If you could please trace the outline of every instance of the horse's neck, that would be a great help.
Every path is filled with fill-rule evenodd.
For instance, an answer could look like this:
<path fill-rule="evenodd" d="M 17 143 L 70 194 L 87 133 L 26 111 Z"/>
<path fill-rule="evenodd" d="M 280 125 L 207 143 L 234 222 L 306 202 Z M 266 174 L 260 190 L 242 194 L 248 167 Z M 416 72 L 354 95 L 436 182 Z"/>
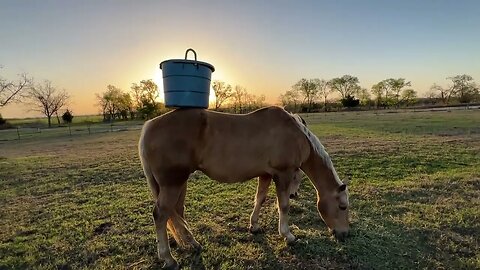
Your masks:
<path fill-rule="evenodd" d="M 308 159 L 302 164 L 301 168 L 310 179 L 316 189 L 318 194 L 320 195 L 325 192 L 331 192 L 337 188 L 341 184 L 336 172 L 332 164 L 331 165 L 331 160 L 327 157 L 321 157 L 316 153 L 312 151 Z M 323 160 L 327 158 L 329 160 Z"/>

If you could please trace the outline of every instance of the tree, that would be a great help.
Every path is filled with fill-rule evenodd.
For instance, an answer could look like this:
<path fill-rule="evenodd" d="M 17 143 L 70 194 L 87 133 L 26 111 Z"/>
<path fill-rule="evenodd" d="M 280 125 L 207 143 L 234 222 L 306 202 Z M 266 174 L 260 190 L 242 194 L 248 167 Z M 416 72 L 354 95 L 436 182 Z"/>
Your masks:
<path fill-rule="evenodd" d="M 414 103 L 417 97 L 417 92 L 413 89 L 404 89 L 401 94 L 401 98 L 399 103 L 402 103 L 406 105 L 406 106 L 411 105 Z"/>
<path fill-rule="evenodd" d="M 32 84 L 32 78 L 29 78 L 26 73 L 22 73 L 16 82 L 5 79 L 0 76 L 0 107 L 4 107 L 9 103 L 18 100 L 19 97 L 23 97 L 22 93 L 29 88 Z"/>
<path fill-rule="evenodd" d="M 362 87 L 358 93 L 358 96 L 361 104 L 365 106 L 368 105 L 369 107 L 371 103 L 370 94 L 368 90 L 369 89 L 363 88 Z"/>
<path fill-rule="evenodd" d="M 403 78 L 393 79 L 395 78 L 390 78 L 381 81 L 376 84 L 372 86 L 372 92 L 376 97 L 376 106 L 383 106 L 385 107 L 393 105 L 398 107 L 400 102 L 401 93 L 406 86 L 411 86 L 410 82 Z"/>
<path fill-rule="evenodd" d="M 384 82 L 382 81 L 378 83 L 373 85 L 371 89 L 372 94 L 375 96 L 375 107 L 383 106 L 386 107 L 386 98 L 384 98 L 384 93 L 387 94 L 388 89 Z"/>
<path fill-rule="evenodd" d="M 247 97 L 248 94 L 246 89 L 243 87 L 239 85 L 237 85 L 234 87 L 233 94 L 233 103 L 234 111 L 237 113 L 243 113 L 245 112 L 245 108 Z"/>
<path fill-rule="evenodd" d="M 395 106 L 399 107 L 401 93 L 404 87 L 411 86 L 411 82 L 409 81 L 407 82 L 405 78 L 399 78 L 397 79 L 391 78 L 386 80 L 385 81 L 385 82 L 391 90 L 392 92 L 392 98 Z"/>
<path fill-rule="evenodd" d="M 107 85 L 107 89 L 104 93 L 100 94 L 96 94 L 99 104 L 101 107 L 104 121 L 107 120 L 113 120 L 119 117 L 120 113 L 121 101 L 123 93 L 122 90 L 112 85 Z"/>
<path fill-rule="evenodd" d="M 434 83 L 430 88 L 431 95 L 432 94 L 436 92 L 444 104 L 448 104 L 453 94 L 453 89 L 452 87 L 448 88 L 444 88 Z"/>
<path fill-rule="evenodd" d="M 43 84 L 37 84 L 36 86 L 32 86 L 29 91 L 28 96 L 31 102 L 29 103 L 35 108 L 32 110 L 40 112 L 46 116 L 48 120 L 48 127 L 51 127 L 51 117 L 56 114 L 61 108 L 67 104 L 69 97 L 68 93 L 64 90 L 58 90 L 54 87 L 50 81 L 46 80 Z"/>
<path fill-rule="evenodd" d="M 62 118 L 63 122 L 66 123 L 71 124 L 74 116 L 73 116 L 72 112 L 68 109 L 63 113 Z"/>
<path fill-rule="evenodd" d="M 285 92 L 285 94 L 281 95 L 280 96 L 280 100 L 281 104 L 289 110 L 294 112 L 298 112 L 298 110 L 297 105 L 298 105 L 300 101 L 300 97 L 299 93 L 296 89 L 292 89 Z"/>
<path fill-rule="evenodd" d="M 333 78 L 333 79 L 329 81 L 330 89 L 331 87 L 332 91 L 336 91 L 340 93 L 342 99 L 346 99 L 349 95 L 350 96 L 354 97 L 360 89 L 359 82 L 358 78 L 354 76 L 348 75 L 344 75 L 344 76 L 337 78 Z"/>
<path fill-rule="evenodd" d="M 458 75 L 451 77 L 446 78 L 452 80 L 453 85 L 451 88 L 454 95 L 458 98 L 459 102 L 464 103 L 468 103 L 472 101 L 478 93 L 479 90 L 478 87 L 473 80 L 473 77 L 469 75 L 464 74 L 462 75 Z"/>
<path fill-rule="evenodd" d="M 232 97 L 234 93 L 233 92 L 231 85 L 228 84 L 222 81 L 217 80 L 213 82 L 212 87 L 215 93 L 215 110 L 218 110 L 222 105 L 225 102 Z"/>
<path fill-rule="evenodd" d="M 326 107 L 327 101 L 328 95 L 329 95 L 331 91 L 330 87 L 329 82 L 323 79 L 317 79 L 316 82 L 318 91 L 318 95 L 322 97 L 324 102 L 324 111 L 327 111 L 327 105 Z"/>
<path fill-rule="evenodd" d="M 139 84 L 133 83 L 131 88 L 133 96 L 132 106 L 136 108 L 139 113 L 140 113 L 142 118 L 147 119 L 152 117 L 160 113 L 161 107 L 159 103 L 156 100 L 159 94 L 158 91 L 158 87 L 150 78 L 149 80 L 142 80 Z"/>
<path fill-rule="evenodd" d="M 315 101 L 318 96 L 319 88 L 318 90 L 318 85 L 319 79 L 308 79 L 302 78 L 302 79 L 298 81 L 295 85 L 292 86 L 292 89 L 294 89 L 302 95 L 304 99 L 303 102 L 307 107 L 307 111 L 311 111 L 312 108 Z"/>

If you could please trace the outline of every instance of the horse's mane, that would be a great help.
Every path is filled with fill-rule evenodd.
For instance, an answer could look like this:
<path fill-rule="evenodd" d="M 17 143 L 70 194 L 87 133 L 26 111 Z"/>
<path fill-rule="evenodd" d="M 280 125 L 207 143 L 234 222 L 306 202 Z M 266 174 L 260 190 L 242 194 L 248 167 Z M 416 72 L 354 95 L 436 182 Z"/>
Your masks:
<path fill-rule="evenodd" d="M 330 157 L 328 153 L 326 152 L 325 148 L 320 141 L 316 135 L 307 128 L 306 124 L 302 123 L 305 121 L 297 114 L 289 114 L 297 121 L 295 121 L 300 130 L 303 132 L 309 141 L 314 151 L 317 155 L 321 157 L 325 164 L 332 172 L 336 180 L 339 184 L 342 184 L 337 174 Z"/>

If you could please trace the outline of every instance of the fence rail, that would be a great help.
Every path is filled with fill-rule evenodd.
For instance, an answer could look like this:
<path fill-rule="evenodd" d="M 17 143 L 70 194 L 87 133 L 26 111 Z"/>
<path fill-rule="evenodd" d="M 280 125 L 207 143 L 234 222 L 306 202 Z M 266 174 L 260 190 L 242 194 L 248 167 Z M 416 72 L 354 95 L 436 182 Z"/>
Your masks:
<path fill-rule="evenodd" d="M 6 141 L 21 140 L 35 138 L 43 138 L 67 136 L 83 135 L 122 131 L 131 130 L 138 130 L 142 128 L 144 122 L 136 121 L 134 122 L 108 123 L 102 123 L 86 125 L 77 125 L 48 128 L 17 127 L 12 129 L 0 130 L 0 141 Z"/>

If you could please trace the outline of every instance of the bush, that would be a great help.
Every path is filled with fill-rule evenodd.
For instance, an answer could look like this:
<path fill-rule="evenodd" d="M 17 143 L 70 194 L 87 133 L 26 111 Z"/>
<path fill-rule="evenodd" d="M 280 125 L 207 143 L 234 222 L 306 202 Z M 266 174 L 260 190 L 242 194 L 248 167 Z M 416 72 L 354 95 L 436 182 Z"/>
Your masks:
<path fill-rule="evenodd" d="M 346 98 L 342 98 L 341 101 L 342 105 L 349 108 L 358 106 L 360 102 L 359 99 L 355 99 L 355 97 L 350 95 L 349 94 Z"/>
<path fill-rule="evenodd" d="M 68 124 L 72 123 L 73 117 L 74 117 L 71 111 L 67 109 L 65 113 L 62 115 L 62 119 L 64 123 L 68 123 Z"/>
<path fill-rule="evenodd" d="M 6 119 L 3 119 L 2 115 L 0 113 L 0 130 L 5 129 L 14 128 L 14 126 L 9 123 L 8 123 Z"/>

